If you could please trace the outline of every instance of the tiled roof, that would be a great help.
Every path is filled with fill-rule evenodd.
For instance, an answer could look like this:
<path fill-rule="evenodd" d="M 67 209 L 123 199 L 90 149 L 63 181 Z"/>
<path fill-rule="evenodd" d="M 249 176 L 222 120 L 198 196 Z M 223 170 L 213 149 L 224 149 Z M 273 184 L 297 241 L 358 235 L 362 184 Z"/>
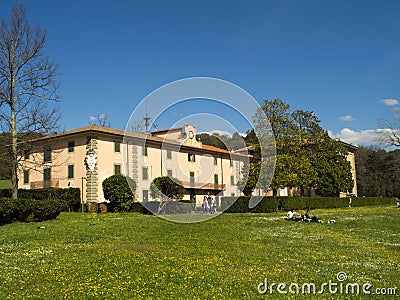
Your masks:
<path fill-rule="evenodd" d="M 201 148 L 194 147 L 186 145 L 182 145 L 174 140 L 170 140 L 161 137 L 148 135 L 142 133 L 126 132 L 123 130 L 106 127 L 92 125 L 88 126 L 50 135 L 31 140 L 28 142 L 37 142 L 66 137 L 73 135 L 87 133 L 87 134 L 94 133 L 92 134 L 99 133 L 108 134 L 121 137 L 121 138 L 128 137 L 136 138 L 137 139 L 151 141 L 157 143 L 164 143 L 173 144 L 180 147 L 187 149 L 193 148 L 193 150 L 199 150 L 201 149 L 207 151 L 229 155 L 232 155 L 242 157 L 248 157 L 248 155 L 237 153 L 232 152 L 212 146 L 202 144 Z"/>
<path fill-rule="evenodd" d="M 184 128 L 182 127 L 174 127 L 176 128 L 172 128 L 157 130 L 153 132 L 150 133 L 152 134 L 156 134 L 154 135 L 160 134 L 176 131 L 180 131 Z"/>

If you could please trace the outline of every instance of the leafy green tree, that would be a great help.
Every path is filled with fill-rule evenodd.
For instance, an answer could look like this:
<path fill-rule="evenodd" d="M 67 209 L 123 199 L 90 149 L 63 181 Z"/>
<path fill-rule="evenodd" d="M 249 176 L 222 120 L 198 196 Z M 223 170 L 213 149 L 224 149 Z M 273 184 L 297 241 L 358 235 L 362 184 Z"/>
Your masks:
<path fill-rule="evenodd" d="M 376 149 L 369 147 L 359 147 L 356 153 L 356 161 L 357 183 L 358 195 L 362 196 L 400 197 L 400 150 L 387 151 L 383 149 Z"/>
<path fill-rule="evenodd" d="M 344 144 L 331 138 L 326 134 L 324 139 L 314 146 L 313 157 L 313 165 L 317 174 L 312 184 L 315 188 L 317 194 L 324 196 L 338 196 L 340 192 L 351 192 L 353 188 L 354 184 L 351 171 L 351 164 L 347 159 L 348 151 Z"/>
<path fill-rule="evenodd" d="M 260 171 L 260 164 L 256 162 L 251 162 L 245 161 L 244 165 L 241 171 L 242 176 L 241 177 L 237 184 L 239 188 L 243 193 L 246 196 L 251 196 L 252 192 L 253 192 L 257 185 L 258 180 Z"/>
<path fill-rule="evenodd" d="M 106 200 L 110 201 L 108 206 L 111 211 L 118 211 L 120 212 L 129 211 L 134 200 L 135 199 L 134 192 L 132 192 L 136 190 L 136 182 L 132 179 L 121 174 L 111 176 L 104 180 L 102 184 L 104 196 Z"/>
<path fill-rule="evenodd" d="M 184 197 L 185 190 L 181 181 L 175 178 L 171 178 L 168 176 L 164 176 L 162 177 L 158 177 L 153 180 L 150 187 L 151 196 L 154 198 L 161 198 L 163 201 L 165 198 L 175 200 L 180 200 Z"/>
<path fill-rule="evenodd" d="M 333 140 L 329 137 L 326 131 L 319 125 L 320 121 L 313 112 L 300 110 L 290 111 L 290 106 L 281 100 L 275 99 L 274 101 L 266 100 L 262 103 L 261 108 L 269 120 L 275 138 L 276 150 L 276 160 L 275 173 L 271 183 L 271 187 L 275 193 L 278 188 L 289 187 L 298 188 L 304 196 L 311 187 L 316 188 L 319 192 L 325 195 L 336 195 L 341 191 L 347 191 L 352 190 L 353 184 L 350 164 L 346 158 L 348 152 L 343 144 Z M 257 128 L 262 128 L 264 120 L 259 121 L 260 115 L 256 114 L 254 120 Z"/>

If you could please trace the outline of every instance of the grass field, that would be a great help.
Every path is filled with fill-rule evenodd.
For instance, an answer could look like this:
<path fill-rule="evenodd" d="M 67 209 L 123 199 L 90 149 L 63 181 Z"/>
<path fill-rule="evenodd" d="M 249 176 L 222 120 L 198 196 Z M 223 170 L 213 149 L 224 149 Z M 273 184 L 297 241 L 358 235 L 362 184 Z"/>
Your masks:
<path fill-rule="evenodd" d="M 57 220 L 40 223 L 16 223 L 0 227 L 0 299 L 227 299 L 291 299 L 304 298 L 304 295 L 289 293 L 306 283 L 314 283 L 319 292 L 324 286 L 324 294 L 306 296 L 315 299 L 396 299 L 400 293 L 399 273 L 400 259 L 400 210 L 392 207 L 360 207 L 312 212 L 326 220 L 335 218 L 336 224 L 299 223 L 284 221 L 282 214 L 224 214 L 206 222 L 191 224 L 179 224 L 166 221 L 156 217 L 137 214 L 94 214 L 62 213 Z M 328 282 L 339 284 L 356 283 L 361 287 L 366 283 L 373 285 L 367 290 L 372 294 L 349 295 L 344 292 L 329 293 Z M 272 283 L 276 283 L 274 291 L 261 294 L 257 291 L 257 286 L 266 279 L 270 288 Z M 288 294 L 282 296 L 275 288 L 280 283 L 285 283 Z M 347 273 L 347 279 L 341 282 L 336 276 L 341 272 Z M 371 295 L 377 291 L 397 294 L 389 296 Z"/>
<path fill-rule="evenodd" d="M 11 180 L 0 180 L 0 189 L 11 189 L 12 187 L 12 185 Z"/>

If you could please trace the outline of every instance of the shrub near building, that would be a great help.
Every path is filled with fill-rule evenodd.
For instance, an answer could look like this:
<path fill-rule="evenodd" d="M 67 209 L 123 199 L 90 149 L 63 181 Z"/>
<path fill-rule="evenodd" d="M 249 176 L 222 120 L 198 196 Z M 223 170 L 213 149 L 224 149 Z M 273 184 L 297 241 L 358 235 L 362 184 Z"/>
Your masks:
<path fill-rule="evenodd" d="M 123 175 L 113 175 L 104 180 L 102 184 L 105 199 L 109 201 L 107 206 L 108 210 L 112 211 L 121 212 L 125 212 L 130 211 L 132 205 L 135 198 L 134 194 L 132 190 L 136 190 L 136 182 L 132 179 Z"/>
<path fill-rule="evenodd" d="M 46 200 L 51 199 L 55 200 L 56 199 L 64 201 L 64 211 L 72 212 L 79 212 L 81 209 L 81 196 L 79 188 L 45 188 L 41 189 L 18 189 L 18 198 L 23 199 Z M 11 198 L 12 193 L 11 189 L 7 189 L 3 190 L 0 190 L 0 198 Z"/>
<path fill-rule="evenodd" d="M 23 222 L 39 222 L 49 220 L 56 219 L 59 214 L 64 210 L 66 205 L 65 201 L 57 199 L 36 200 L 34 199 L 20 199 L 0 198 L 0 225 L 11 223 L 16 221 Z"/>

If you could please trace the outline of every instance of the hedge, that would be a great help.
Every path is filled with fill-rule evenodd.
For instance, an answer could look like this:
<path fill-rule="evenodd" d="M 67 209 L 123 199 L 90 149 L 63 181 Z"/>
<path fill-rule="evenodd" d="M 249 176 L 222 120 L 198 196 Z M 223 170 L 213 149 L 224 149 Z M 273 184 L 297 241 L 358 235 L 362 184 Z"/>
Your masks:
<path fill-rule="evenodd" d="M 65 206 L 63 211 L 73 212 L 77 212 L 81 211 L 81 196 L 79 188 L 45 188 L 41 189 L 18 189 L 18 199 L 28 199 L 41 200 L 54 199 L 61 200 L 65 201 Z M 0 190 L 0 198 L 12 198 L 12 193 L 11 189 L 6 189 L 4 190 Z"/>
<path fill-rule="evenodd" d="M 65 208 L 66 204 L 64 200 L 54 199 L 39 200 L 31 199 L 25 199 L 21 198 L 17 199 L 4 198 L 0 198 L 0 225 L 7 224 L 15 221 L 26 222 L 38 222 L 55 219 Z"/>
<path fill-rule="evenodd" d="M 193 208 L 192 204 L 178 201 L 171 201 L 166 203 L 166 204 L 159 214 L 185 214 L 190 213 Z M 153 214 L 157 214 L 159 209 L 160 203 L 159 201 L 150 201 L 143 204 L 144 208 L 144 213 Z"/>
<path fill-rule="evenodd" d="M 365 206 L 384 205 L 396 205 L 394 204 L 398 201 L 397 200 L 396 198 L 391 198 L 373 197 L 359 197 L 355 198 L 352 198 L 352 206 L 356 207 L 359 206 Z"/>
<path fill-rule="evenodd" d="M 221 202 L 221 210 L 230 213 L 265 213 L 281 211 L 287 211 L 293 209 L 298 210 L 332 208 L 349 207 L 349 198 L 331 197 L 263 197 L 257 206 L 250 209 L 249 204 L 250 197 L 243 196 L 239 197 L 222 197 Z M 369 197 L 352 197 L 352 206 L 367 206 L 395 204 L 396 200 L 393 198 Z"/>

